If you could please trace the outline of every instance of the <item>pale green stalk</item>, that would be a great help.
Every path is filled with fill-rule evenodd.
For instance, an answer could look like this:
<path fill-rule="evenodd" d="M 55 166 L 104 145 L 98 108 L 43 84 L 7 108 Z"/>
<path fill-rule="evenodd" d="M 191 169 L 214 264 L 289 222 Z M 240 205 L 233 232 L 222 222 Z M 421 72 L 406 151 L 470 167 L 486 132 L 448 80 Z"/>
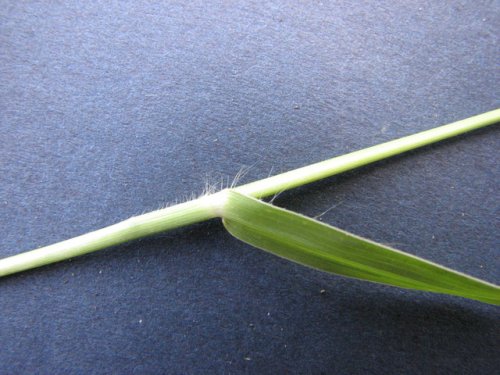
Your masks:
<path fill-rule="evenodd" d="M 455 136 L 489 125 L 494 124 L 500 121 L 500 109 L 498 109 L 459 121 L 374 146 L 350 153 L 274 176 L 238 187 L 235 190 L 243 194 L 259 198 L 273 195 L 282 191 L 303 185 L 384 159 L 393 156 Z"/>
<path fill-rule="evenodd" d="M 122 222 L 61 242 L 0 260 L 0 277 L 70 258 L 175 228 L 221 216 L 226 196 L 226 190 L 211 195 L 207 195 L 191 201 L 128 219 Z M 259 198 L 269 196 L 285 190 L 315 181 L 423 146 L 495 123 L 500 122 L 500 109 L 488 112 L 433 129 L 337 157 L 265 179 L 234 188 L 239 193 Z"/>
<path fill-rule="evenodd" d="M 217 217 L 212 205 L 216 200 L 214 194 L 159 210 L 131 218 L 110 226 L 64 241 L 34 250 L 9 257 L 0 260 L 0 277 L 81 255 L 168 230 Z"/>

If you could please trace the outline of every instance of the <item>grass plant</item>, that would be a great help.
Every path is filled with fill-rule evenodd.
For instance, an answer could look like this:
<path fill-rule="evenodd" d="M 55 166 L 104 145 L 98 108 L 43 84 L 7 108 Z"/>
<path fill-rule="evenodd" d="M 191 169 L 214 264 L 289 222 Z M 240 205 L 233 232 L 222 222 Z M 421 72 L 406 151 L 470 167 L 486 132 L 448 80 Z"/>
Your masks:
<path fill-rule="evenodd" d="M 64 241 L 8 257 L 0 260 L 0 277 L 74 257 L 175 228 L 218 217 L 222 218 L 225 227 L 235 237 L 256 247 L 298 263 L 324 271 L 365 280 L 399 287 L 459 296 L 500 306 L 500 286 L 472 277 L 407 253 L 382 245 L 296 213 L 272 205 L 259 199 L 362 166 L 470 131 L 500 122 L 500 108 L 463 120 L 313 164 L 247 184 L 226 189 L 179 204 L 131 218 L 113 225 Z"/>

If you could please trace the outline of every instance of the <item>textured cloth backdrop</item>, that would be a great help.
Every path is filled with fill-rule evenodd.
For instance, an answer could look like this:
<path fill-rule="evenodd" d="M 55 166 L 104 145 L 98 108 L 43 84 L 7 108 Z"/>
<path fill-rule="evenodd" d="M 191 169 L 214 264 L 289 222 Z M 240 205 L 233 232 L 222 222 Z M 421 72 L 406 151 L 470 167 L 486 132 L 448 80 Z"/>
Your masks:
<path fill-rule="evenodd" d="M 126 1 L 0 2 L 0 256 L 6 256 L 62 240 L 200 193 L 205 183 L 231 180 L 243 166 L 249 168 L 245 182 L 487 111 L 499 106 L 498 36 L 499 2 L 473 0 L 456 2 L 387 0 L 372 2 L 345 1 L 159 2 Z M 492 374 L 500 368 L 498 308 L 459 298 L 397 289 L 329 275 L 284 261 L 232 239 L 215 220 L 0 280 L 0 374 L 83 374 L 285 374 Z M 321 220 L 499 284 L 498 246 L 499 131 L 493 127 L 279 195 L 274 203 L 314 217 L 335 205 Z"/>

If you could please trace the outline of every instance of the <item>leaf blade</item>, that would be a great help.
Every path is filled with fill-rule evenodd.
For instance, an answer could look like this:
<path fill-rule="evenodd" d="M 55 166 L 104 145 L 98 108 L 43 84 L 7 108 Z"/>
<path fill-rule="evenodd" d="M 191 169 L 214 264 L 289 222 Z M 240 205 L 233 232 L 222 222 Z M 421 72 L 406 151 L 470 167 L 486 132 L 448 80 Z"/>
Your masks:
<path fill-rule="evenodd" d="M 256 247 L 301 264 L 328 272 L 379 283 L 405 288 L 455 295 L 493 304 L 500 305 L 500 287 L 420 258 L 357 236 L 347 232 L 301 215 L 269 204 L 233 191 L 229 191 L 223 213 L 224 226 L 235 237 Z"/>

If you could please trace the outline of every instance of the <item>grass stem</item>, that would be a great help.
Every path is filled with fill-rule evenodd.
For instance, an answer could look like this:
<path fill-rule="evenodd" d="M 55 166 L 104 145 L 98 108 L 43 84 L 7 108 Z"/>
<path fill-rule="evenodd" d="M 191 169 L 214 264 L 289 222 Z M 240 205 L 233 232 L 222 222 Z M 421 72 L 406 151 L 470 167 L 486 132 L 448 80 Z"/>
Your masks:
<path fill-rule="evenodd" d="M 203 196 L 194 200 L 131 218 L 121 222 L 68 240 L 27 252 L 5 258 L 0 260 L 0 277 L 81 255 L 168 230 L 221 216 L 221 208 L 224 203 L 225 190 L 214 194 Z M 374 162 L 473 130 L 500 122 L 500 108 L 463 120 L 388 142 L 340 156 L 304 167 L 237 187 L 232 189 L 242 194 L 259 198 L 268 196 Z"/>
<path fill-rule="evenodd" d="M 483 127 L 500 122 L 500 109 L 488 112 L 442 126 L 374 146 L 336 157 L 264 179 L 234 188 L 237 192 L 257 198 L 267 197 L 292 188 L 300 186 L 356 168 L 396 155 Z"/>

